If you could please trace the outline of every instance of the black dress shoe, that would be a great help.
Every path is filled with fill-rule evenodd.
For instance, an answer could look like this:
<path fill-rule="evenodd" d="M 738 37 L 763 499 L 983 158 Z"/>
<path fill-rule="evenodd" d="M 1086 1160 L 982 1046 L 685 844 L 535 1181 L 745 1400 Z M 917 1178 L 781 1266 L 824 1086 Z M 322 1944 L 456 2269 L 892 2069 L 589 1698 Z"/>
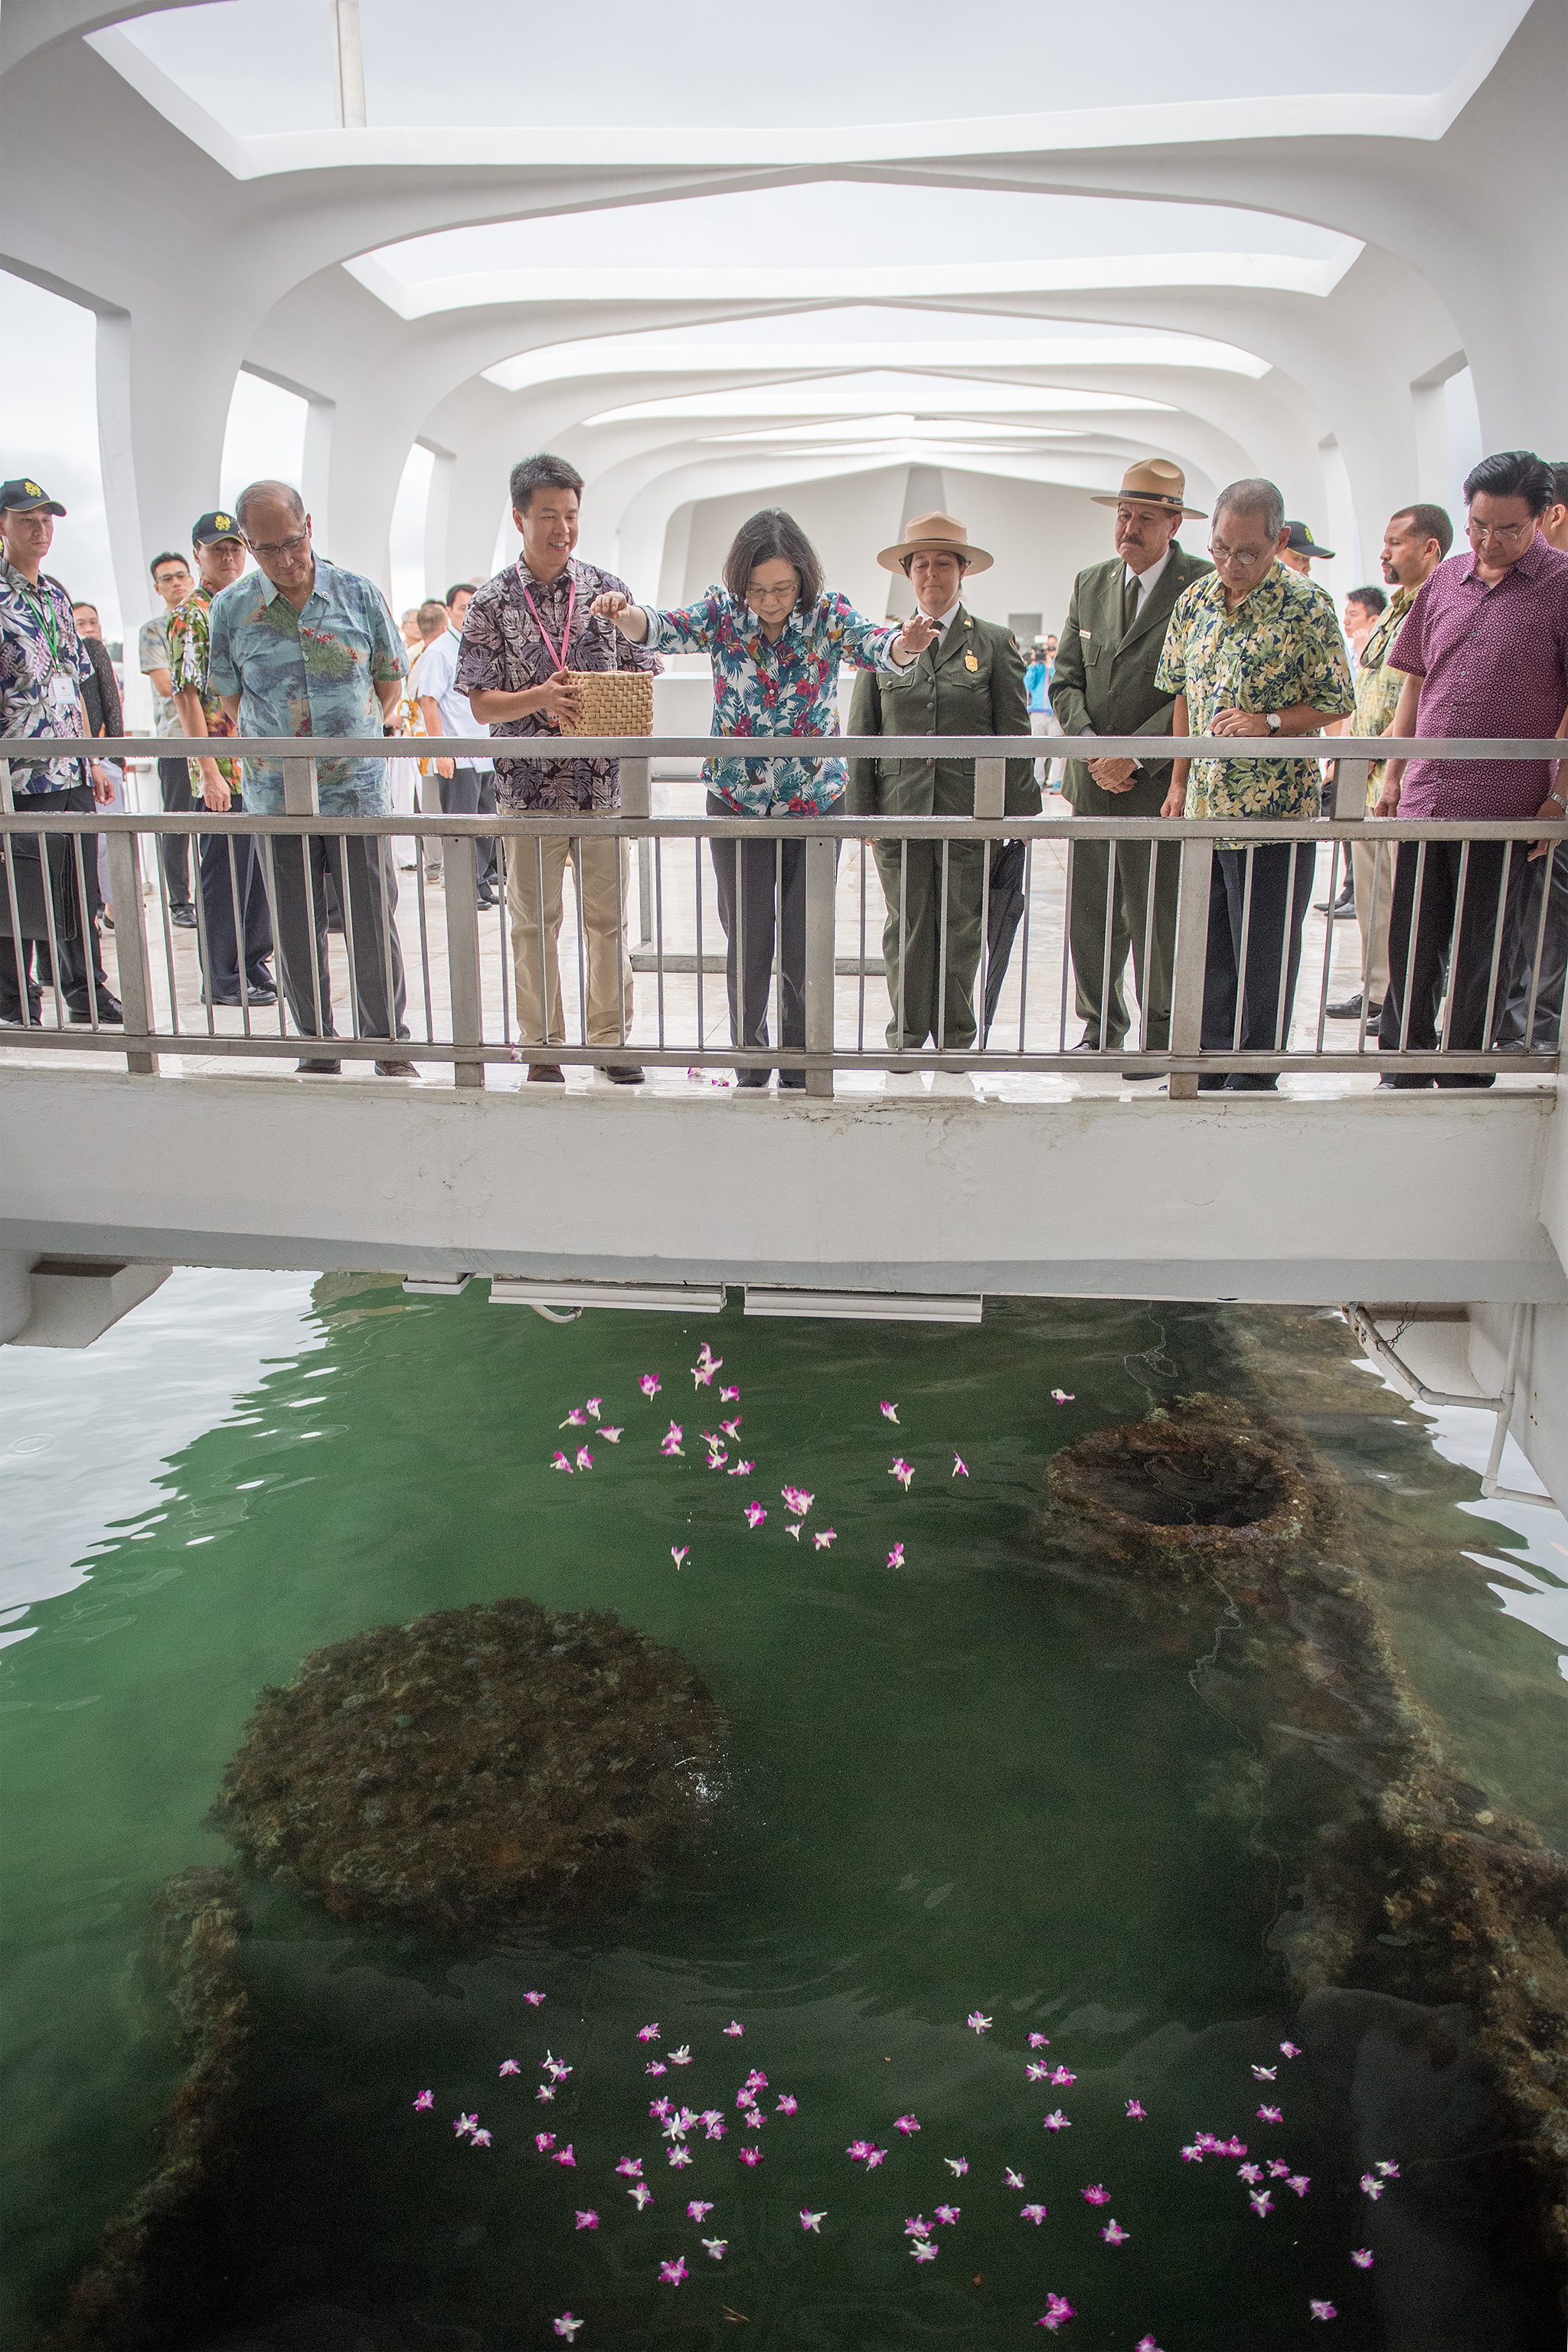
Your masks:
<path fill-rule="evenodd" d="M 778 1084 L 781 1090 L 805 1090 L 806 1086 L 806 1073 L 803 1071 L 790 1070 L 779 1072 Z"/>
<path fill-rule="evenodd" d="M 270 986 L 253 986 L 247 990 L 248 1001 L 252 1005 L 273 1006 L 278 1001 L 276 989 Z"/>
<path fill-rule="evenodd" d="M 494 908 L 500 904 L 499 898 L 495 893 L 482 891 L 477 894 L 477 905 L 483 909 Z"/>
<path fill-rule="evenodd" d="M 1339 898 L 1331 904 L 1328 902 L 1315 902 L 1315 910 L 1331 919 L 1352 917 L 1355 911 L 1353 888 L 1342 890 Z"/>
<path fill-rule="evenodd" d="M 1436 1083 L 1435 1078 L 1416 1074 L 1399 1073 L 1387 1075 L 1378 1080 L 1378 1090 L 1420 1090 L 1433 1087 Z"/>
<path fill-rule="evenodd" d="M 1335 1020 L 1359 1021 L 1362 1016 L 1363 1002 L 1362 993 L 1358 992 L 1342 1003 L 1325 1005 L 1326 1017 Z M 1382 1006 L 1379 1002 L 1366 1005 L 1366 1018 L 1369 1024 L 1375 1024 L 1381 1013 Z"/>
<path fill-rule="evenodd" d="M 301 1075 L 341 1075 L 342 1065 L 340 1060 L 321 1058 L 308 1058 L 300 1060 L 296 1063 L 296 1073 Z"/>
<path fill-rule="evenodd" d="M 766 1089 L 773 1073 L 766 1069 L 746 1068 L 736 1071 L 735 1083 L 738 1088 Z"/>
<path fill-rule="evenodd" d="M 645 1071 L 640 1066 L 628 1065 L 625 1066 L 604 1066 L 604 1075 L 610 1083 L 623 1086 L 642 1084 L 645 1079 Z"/>
<path fill-rule="evenodd" d="M 100 1025 L 123 1025 L 123 1012 L 119 1001 L 104 988 L 96 992 L 97 1018 Z M 89 1025 L 93 1017 L 87 994 L 67 996 L 66 1000 L 69 1020 L 72 1024 Z"/>
<path fill-rule="evenodd" d="M 173 907 L 170 911 L 170 921 L 174 928 L 195 929 L 198 929 L 197 919 L 194 907 L 189 903 Z"/>

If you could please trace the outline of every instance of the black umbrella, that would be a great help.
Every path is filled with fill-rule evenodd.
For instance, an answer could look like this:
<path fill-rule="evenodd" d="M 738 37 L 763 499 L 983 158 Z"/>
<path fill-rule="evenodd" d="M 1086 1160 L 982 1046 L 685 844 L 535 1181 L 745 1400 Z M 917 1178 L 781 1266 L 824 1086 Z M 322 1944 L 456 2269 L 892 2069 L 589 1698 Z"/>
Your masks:
<path fill-rule="evenodd" d="M 984 1043 L 987 1043 L 1008 965 L 1014 940 L 1025 910 L 1026 844 L 1015 841 L 1004 841 L 992 845 L 988 901 L 987 951 Z"/>

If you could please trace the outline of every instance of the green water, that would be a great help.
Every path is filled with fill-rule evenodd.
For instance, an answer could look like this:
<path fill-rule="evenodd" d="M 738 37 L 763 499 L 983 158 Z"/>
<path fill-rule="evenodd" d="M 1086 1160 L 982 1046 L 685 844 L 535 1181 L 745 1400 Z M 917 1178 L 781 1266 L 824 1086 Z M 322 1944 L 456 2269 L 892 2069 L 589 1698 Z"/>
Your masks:
<path fill-rule="evenodd" d="M 1112 1583 L 1042 1571 L 1035 1514 L 1056 1447 L 1176 1391 L 1237 1381 L 1250 1327 L 1215 1310 L 999 1304 L 975 1331 L 592 1315 L 564 1328 L 467 1297 L 431 1304 L 371 1286 L 316 1303 L 297 1278 L 185 1274 L 85 1358 L 0 1357 L 9 1558 L 60 1589 L 15 1621 L 4 1672 L 7 2343 L 29 2342 L 140 2178 L 179 2059 L 138 1958 L 153 1889 L 172 1871 L 230 1857 L 204 1818 L 259 1688 L 356 1628 L 517 1591 L 560 1608 L 608 1607 L 697 1663 L 731 1717 L 730 1769 L 702 1846 L 632 1912 L 496 1954 L 343 1928 L 258 1889 L 247 1960 L 264 2025 L 247 2081 L 226 2346 L 540 2346 L 569 2305 L 595 2347 L 994 2347 L 1033 2342 L 1050 2291 L 1079 2309 L 1065 2342 L 1182 2352 L 1318 2341 L 1308 2298 L 1332 2298 L 1342 2346 L 1403 2344 L 1386 2279 L 1349 2263 L 1394 2209 L 1367 2218 L 1351 2118 L 1276 2058 L 1297 2012 L 1268 1940 L 1283 1899 L 1279 1863 L 1251 1833 L 1244 1754 L 1194 1671 L 1223 1624 L 1133 1613 Z M 1458 1513 L 1474 1489 L 1323 1333 L 1300 1405 L 1383 1547 L 1421 1549 L 1417 1677 L 1454 1723 L 1469 1775 L 1562 1836 L 1562 1685 L 1542 1636 L 1502 1613 L 1461 1548 L 1516 1539 Z M 658 2092 L 727 2112 L 752 2065 L 800 2105 L 763 2129 L 763 2164 L 743 2170 L 737 2128 L 672 2172 L 647 2107 Z M 1314 2185 L 1259 2221 L 1230 2162 L 1183 2165 L 1176 2149 L 1204 2126 L 1288 2158 Z M 729 1412 L 687 1371 L 706 1337 L 740 1390 L 748 1481 L 708 1472 L 698 1431 Z M 563 1416 L 593 1394 L 626 1434 L 571 1478 L 549 1467 Z M 655 2018 L 694 2063 L 650 2084 L 636 2029 Z M 902 2224 L 952 2199 L 937 2262 L 916 2267 Z M 827 1550 L 786 1537 L 784 1484 L 809 1487 Z M 1283 2127 L 1258 2125 L 1252 2063 L 1279 2063 Z M 1068 2089 L 1025 2080 L 1030 2031 L 1078 2077 Z M 612 2166 L 641 2153 L 656 2202 L 639 2215 Z M 1478 2346 L 1534 2342 L 1503 2296 Z M 547 2046 L 574 2069 L 552 2106 L 532 2096 Z M 552 2126 L 578 2155 L 570 2173 L 536 2153 L 531 2134 Z M 478 2109 L 490 2149 L 459 2145 L 450 2118 Z M 844 2152 L 860 2136 L 891 2150 L 870 2174 Z M 657 1451 L 671 1414 L 687 1428 L 683 1460 Z M 691 2275 L 671 2289 L 658 2265 L 684 2253 Z M 1097 2233 L 1111 2214 L 1133 2234 L 1112 2249 Z M 900 1451 L 916 1465 L 907 1495 L 889 1473 Z M 714 2201 L 702 2230 L 684 2217 L 689 2196 Z"/>

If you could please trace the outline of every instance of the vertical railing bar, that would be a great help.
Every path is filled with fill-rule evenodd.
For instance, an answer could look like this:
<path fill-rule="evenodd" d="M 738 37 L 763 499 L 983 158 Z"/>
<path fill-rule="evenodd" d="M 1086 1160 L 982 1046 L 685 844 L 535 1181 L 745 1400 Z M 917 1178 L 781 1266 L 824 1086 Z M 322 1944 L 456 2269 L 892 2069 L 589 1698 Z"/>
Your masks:
<path fill-rule="evenodd" d="M 26 967 L 35 952 L 23 939 L 15 867 L 16 834 L 8 832 L 5 836 L 5 862 L 11 930 L 10 943 L 18 993 L 22 1027 L 31 1029 L 30 991 Z M 47 923 L 52 904 L 52 871 L 49 860 L 49 842 L 47 836 L 39 835 L 40 871 Z M 42 1029 L 41 1003 L 38 1028 Z M 6 772 L 0 767 L 0 779 Z"/>
<path fill-rule="evenodd" d="M 421 975 L 427 1045 L 435 1042 L 433 999 L 429 956 L 426 885 L 426 836 L 422 834 L 416 837 L 416 855 L 415 864 Z"/>
<path fill-rule="evenodd" d="M 899 982 L 896 1010 L 898 1033 L 898 1051 L 901 1057 L 906 1049 L 905 991 L 908 947 L 908 864 L 909 836 L 900 836 L 900 856 Z"/>
<path fill-rule="evenodd" d="M 583 836 L 572 837 L 570 847 L 577 936 L 577 962 L 579 991 L 579 1045 L 584 1049 L 588 1047 L 587 1024 L 586 945 L 582 869 Z"/>
<path fill-rule="evenodd" d="M 1285 1051 L 1284 1033 L 1287 1002 L 1287 981 L 1294 911 L 1294 892 L 1300 844 L 1296 838 L 1289 843 L 1289 863 L 1288 870 L 1287 917 L 1282 932 L 1279 968 L 1274 1045 L 1276 1055 Z"/>
<path fill-rule="evenodd" d="M 990 971 L 989 909 L 993 844 L 988 841 L 980 845 L 982 884 L 980 931 L 981 954 L 974 1001 L 976 1044 L 983 1055 L 988 1050 L 989 1037 L 985 1013 Z"/>
<path fill-rule="evenodd" d="M 693 838 L 695 929 L 696 935 L 697 1030 L 698 1051 L 705 1051 L 705 981 L 703 939 L 703 889 L 702 837 L 697 835 Z"/>
<path fill-rule="evenodd" d="M 1152 969 L 1153 923 L 1161 844 L 1150 839 L 1144 843 L 1145 885 L 1145 919 L 1142 966 L 1143 984 L 1140 993 L 1139 1052 L 1148 1051 L 1149 1012 L 1147 1002 Z"/>
<path fill-rule="evenodd" d="M 653 842 L 653 886 L 656 961 L 658 1039 L 661 1050 L 666 1046 L 666 983 L 662 884 L 662 836 L 655 836 Z"/>
<path fill-rule="evenodd" d="M 1067 1052 L 1065 1040 L 1070 964 L 1070 931 L 1076 843 L 1068 837 L 1064 903 L 1058 1027 L 1058 1054 Z"/>
<path fill-rule="evenodd" d="M 180 1027 L 175 970 L 172 934 L 173 929 L 167 876 L 163 851 L 163 835 L 155 832 L 153 836 L 155 849 L 153 864 L 161 916 L 168 984 L 172 1034 L 180 1035 Z M 279 1002 L 282 1003 L 282 992 L 279 984 Z"/>
<path fill-rule="evenodd" d="M 230 897 L 235 930 L 237 971 L 242 1017 L 242 1032 L 248 1038 L 252 1034 L 249 1003 L 249 982 L 246 954 L 245 935 L 237 881 L 237 837 L 232 832 L 221 835 L 226 852 Z"/>
<path fill-rule="evenodd" d="M 202 885 L 202 868 L 205 836 L 194 833 L 190 837 L 192 848 L 191 865 L 193 902 L 196 918 L 198 953 L 202 984 L 201 993 L 209 1037 L 217 1034 L 212 1000 L 214 962 L 209 937 L 205 889 Z"/>
<path fill-rule="evenodd" d="M 507 841 L 498 840 L 496 852 L 497 877 L 500 886 L 497 895 L 498 937 L 502 1029 L 500 1042 L 510 1049 L 514 1044 L 510 1003 L 510 974 L 511 943 L 508 880 L 510 869 L 506 859 Z"/>
<path fill-rule="evenodd" d="M 312 851 L 314 840 L 321 837 L 301 832 L 293 837 L 301 853 L 301 865 L 306 885 L 306 908 L 309 929 L 312 994 L 317 1036 L 325 1036 L 325 1013 L 321 987 L 321 958 L 330 954 L 330 946 L 321 943 L 326 918 L 324 889 L 326 869 L 324 857 L 322 881 L 323 903 L 321 912 L 321 929 L 317 929 L 316 880 Z"/>
<path fill-rule="evenodd" d="M 339 893 L 348 971 L 348 983 L 353 1013 L 353 1035 L 357 1041 L 363 1036 L 361 1020 L 352 886 L 349 875 L 348 840 L 346 835 L 340 835 L 340 877 Z"/>
<path fill-rule="evenodd" d="M 41 869 L 44 882 L 44 902 L 47 935 L 49 942 L 51 968 L 51 986 L 56 1004 L 58 1029 L 65 1029 L 68 1019 L 60 974 L 60 952 L 55 919 L 52 864 L 50 860 L 51 836 L 39 835 Z M 40 1028 L 42 1027 L 40 990 Z"/>
<path fill-rule="evenodd" d="M 783 855 L 784 840 L 782 835 L 774 838 L 773 848 L 775 870 L 774 886 L 773 982 L 774 1019 L 773 1035 L 776 1044 L 781 1049 L 784 1045 L 783 989 Z"/>
<path fill-rule="evenodd" d="M 1389 864 L 1392 892 L 1393 861 L 1395 845 L 1374 845 L 1371 900 L 1367 917 L 1366 944 L 1362 961 L 1361 1013 L 1358 1024 L 1357 1051 L 1365 1052 L 1370 1001 L 1370 974 L 1373 947 L 1376 939 L 1382 871 L 1385 862 Z M 1390 856 L 1386 861 L 1379 852 L 1382 847 L 1390 847 Z M 1347 862 L 1351 854 L 1347 845 Z"/>
<path fill-rule="evenodd" d="M 1109 1017 L 1109 995 L 1116 883 L 1116 843 L 1110 839 L 1107 844 L 1107 868 L 1101 980 L 1101 1003 L 1097 1050 L 1103 1053 L 1106 1049 Z"/>
<path fill-rule="evenodd" d="M 626 977 L 630 950 L 626 937 L 628 927 L 625 913 L 629 900 L 628 874 L 626 863 L 626 843 L 618 833 L 613 840 L 616 867 L 616 977 L 617 1009 L 617 1042 L 624 1048 L 628 1042 L 626 1017 Z"/>
<path fill-rule="evenodd" d="M 1326 1027 L 1326 1003 L 1331 982 L 1330 976 L 1334 937 L 1334 922 L 1331 917 L 1325 923 L 1325 937 L 1316 1034 L 1316 1052 L 1321 1055 L 1324 1048 Z M 1331 845 L 1331 874 L 1328 900 L 1331 908 L 1338 897 L 1340 849 L 1343 846 L 1347 874 L 1350 869 L 1351 848 L 1349 843 L 1342 845 L 1336 839 Z M 1364 1021 L 1364 982 L 1363 1015 Z"/>
<path fill-rule="evenodd" d="M 1503 936 L 1503 925 L 1494 925 L 1493 948 L 1483 1037 L 1489 1041 L 1492 1037 L 1496 1011 L 1496 999 Z M 1516 842 L 1510 840 L 1506 846 L 1500 900 L 1505 907 L 1509 901 Z M 1542 923 L 1545 920 L 1546 901 L 1543 897 Z M 1527 1029 L 1525 1044 L 1528 1051 L 1530 1033 Z"/>
<path fill-rule="evenodd" d="M 1448 952 L 1449 984 L 1445 998 L 1441 1032 L 1437 1043 L 1437 1050 L 1441 1053 L 1448 1051 L 1458 977 L 1458 952 L 1468 871 L 1469 842 L 1467 838 L 1460 844 L 1460 866 Z M 1500 899 L 1494 925 L 1494 935 L 1502 919 L 1502 903 Z"/>
<path fill-rule="evenodd" d="M 284 980 L 282 954 L 278 943 L 281 934 L 281 925 L 279 919 L 276 867 L 273 853 L 273 836 L 269 832 L 253 836 L 265 868 L 264 889 L 273 929 L 276 982 L 276 1009 L 279 1039 L 287 1037 L 287 992 Z"/>
<path fill-rule="evenodd" d="M 1417 854 L 1410 908 L 1410 925 L 1407 947 L 1403 1010 L 1397 1050 L 1402 1054 L 1406 1051 L 1412 1008 L 1411 994 L 1415 954 L 1419 925 L 1426 844 L 1424 838 L 1417 842 Z"/>
<path fill-rule="evenodd" d="M 858 853 L 859 859 L 857 1052 L 863 1055 L 865 1046 L 868 884 L 868 844 L 862 837 Z"/>
<path fill-rule="evenodd" d="M 1531 964 L 1531 975 L 1522 1046 L 1526 1052 L 1532 1049 L 1534 1020 L 1538 998 L 1543 942 L 1551 898 L 1552 869 L 1557 852 L 1557 844 L 1549 845 L 1543 872 L 1541 910 L 1537 925 L 1537 934 Z M 1503 911 L 1507 905 L 1506 892 L 1500 895 L 1497 926 L 1494 929 L 1494 940 L 1503 920 Z M 1491 1031 L 1489 1020 L 1485 1039 L 1490 1044 Z"/>
<path fill-rule="evenodd" d="M 950 902 L 950 840 L 944 837 L 941 845 L 941 876 L 938 904 L 937 965 L 938 982 L 937 1018 L 933 1044 L 938 1052 L 945 1051 L 945 1008 Z"/>
<path fill-rule="evenodd" d="M 550 1004 L 545 942 L 545 899 L 542 850 L 543 834 L 534 835 L 536 871 L 536 919 L 540 974 L 540 1022 L 542 1035 L 542 1059 L 547 1060 L 552 1044 L 548 1034 Z M 563 1043 L 564 1038 L 564 1024 L 563 1020 Z"/>
<path fill-rule="evenodd" d="M 378 834 L 363 837 L 366 858 L 374 856 L 381 911 L 385 1021 L 388 1039 L 396 1043 L 395 990 L 391 952 L 392 938 L 392 913 L 387 883 L 393 866 L 392 835 Z M 482 991 L 480 997 L 480 1042 L 484 1038 Z"/>
<path fill-rule="evenodd" d="M 83 845 L 85 835 L 74 832 L 69 837 L 72 844 L 81 936 L 83 940 L 86 968 L 85 982 L 91 1029 L 96 1034 L 100 1029 L 94 966 L 100 953 L 91 919 L 87 890 L 85 857 Z"/>
<path fill-rule="evenodd" d="M 1245 1014 L 1246 985 L 1248 964 L 1251 903 L 1253 891 L 1255 845 L 1248 844 L 1244 846 L 1245 866 L 1244 892 L 1240 941 L 1237 960 L 1237 987 L 1231 1047 L 1232 1052 L 1240 1050 L 1240 1037 Z"/>
<path fill-rule="evenodd" d="M 1019 1030 L 1018 1049 L 1020 1055 L 1025 1052 L 1030 935 L 1032 925 L 1032 857 L 1034 843 L 1031 838 L 1025 843 L 1025 866 L 1023 878 L 1024 905 L 1022 919 L 1022 943 L 1020 967 Z"/>

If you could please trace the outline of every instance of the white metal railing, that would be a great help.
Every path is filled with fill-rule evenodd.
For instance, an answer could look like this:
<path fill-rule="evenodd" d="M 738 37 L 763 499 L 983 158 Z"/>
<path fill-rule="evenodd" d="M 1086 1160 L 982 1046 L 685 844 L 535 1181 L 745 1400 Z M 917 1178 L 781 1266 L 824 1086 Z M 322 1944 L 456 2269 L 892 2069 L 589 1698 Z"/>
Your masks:
<path fill-rule="evenodd" d="M 1234 1072 L 1268 1079 L 1286 1070 L 1476 1079 L 1557 1069 L 1556 1046 L 1500 1051 L 1494 1031 L 1510 987 L 1528 996 L 1523 1037 L 1535 1038 L 1552 892 L 1544 888 L 1528 936 L 1513 916 L 1513 883 L 1534 840 L 1550 840 L 1549 868 L 1568 856 L 1564 824 L 1364 820 L 1365 761 L 1375 756 L 1550 760 L 1562 747 L 1544 741 L 1236 739 L 792 738 L 725 741 L 722 756 L 973 760 L 974 814 L 928 818 L 650 816 L 650 761 L 713 757 L 713 738 L 563 739 L 552 756 L 620 758 L 619 815 L 347 817 L 319 811 L 317 761 L 405 756 L 397 740 L 257 739 L 0 739 L 0 841 L 17 837 L 60 872 L 46 900 L 52 1023 L 40 1019 L 3 1032 L 7 1047 L 122 1052 L 132 1071 L 152 1075 L 165 1053 L 246 1061 L 307 1055 L 329 1035 L 332 1059 L 450 1063 L 457 1085 L 479 1087 L 493 1061 L 779 1071 L 811 1095 L 832 1095 L 835 1071 L 906 1069 L 1094 1074 L 1096 1046 L 1130 1075 L 1167 1076 L 1178 1099 Z M 1253 852 L 1289 844 L 1292 862 L 1336 897 L 1356 839 L 1506 844 L 1491 933 L 1481 1042 L 1461 1047 L 1446 1007 L 1433 1050 L 1410 1046 L 1411 969 L 1405 971 L 1402 1035 L 1381 1050 L 1363 1013 L 1350 1046 L 1328 1040 L 1334 927 L 1292 1022 L 1289 924 L 1279 948 L 1279 1018 L 1269 1049 L 1241 1049 L 1241 1003 L 1230 1042 L 1203 1042 L 1211 876 L 1215 845 L 1247 851 L 1239 961 L 1247 967 Z M 327 982 L 349 1027 L 336 1035 L 315 969 L 269 1012 L 242 1002 L 237 1029 L 191 1000 L 213 968 L 204 909 L 194 944 L 174 926 L 163 857 L 141 850 L 171 833 L 227 842 L 229 913 L 241 927 L 240 845 L 254 839 L 276 927 L 280 853 L 301 863 L 309 929 L 322 913 L 307 856 L 284 845 L 321 835 L 338 844 L 410 837 L 420 843 L 410 903 L 400 904 L 386 856 L 370 861 L 370 897 L 346 896 Z M 542 843 L 558 838 L 616 843 L 617 868 L 641 861 L 647 914 L 637 965 L 655 1003 L 609 1042 L 590 1043 L 581 877 L 574 859 L 577 1015 L 561 1044 L 521 1035 L 515 1013 L 513 940 L 507 906 L 479 907 L 475 845 L 493 837 L 523 883 L 542 884 Z M 1149 756 L 1335 759 L 1336 816 L 1306 822 L 1004 816 L 1006 759 Z M 1065 911 L 1074 894 L 1074 852 L 1084 843 L 1107 843 L 1107 908 L 1113 903 L 1119 856 L 1177 862 L 1169 1044 L 1151 1044 L 1147 1006 L 1123 1045 L 1100 1035 L 1069 1045 L 1073 979 Z M 952 853 L 983 845 L 973 1045 L 903 1048 L 876 1035 L 889 1012 L 879 978 L 887 900 L 862 845 L 900 844 L 899 971 L 908 970 L 910 854 L 935 848 L 940 874 L 935 950 L 944 989 L 949 930 L 962 895 Z M 2 763 L 68 755 L 141 759 L 211 755 L 281 761 L 286 814 L 38 813 Z M 767 1006 L 770 1045 L 734 1045 L 720 982 L 724 949 L 703 843 L 773 844 L 781 883 L 786 849 L 804 849 L 804 912 L 796 956 L 775 935 Z M 100 1023 L 90 988 L 86 1013 L 67 1018 L 55 906 L 91 929 L 85 837 L 106 842 L 123 1028 Z M 400 964 L 411 1017 L 401 1040 L 361 1015 L 364 998 L 395 1003 Z M 6 856 L 0 929 L 21 931 L 16 856 Z M 1008 844 L 1011 935 L 993 891 L 1005 843 Z M 496 751 L 488 737 L 442 740 L 458 761 Z M 1461 849 L 1450 956 L 1464 910 L 1470 849 Z M 423 843 L 441 844 L 442 887 L 427 888 Z M 802 1015 L 787 1045 L 777 1024 L 787 996 Z M 1154 891 L 1150 889 L 1144 960 L 1153 942 Z"/>

